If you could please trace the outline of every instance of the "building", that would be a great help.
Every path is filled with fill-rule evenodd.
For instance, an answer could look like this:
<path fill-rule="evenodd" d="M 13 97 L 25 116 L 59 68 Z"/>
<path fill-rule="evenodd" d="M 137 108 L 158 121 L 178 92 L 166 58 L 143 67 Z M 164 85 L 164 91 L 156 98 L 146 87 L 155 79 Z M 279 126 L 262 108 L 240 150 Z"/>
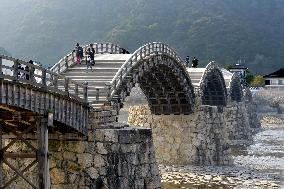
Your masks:
<path fill-rule="evenodd" d="M 246 79 L 245 81 L 246 76 L 246 72 L 248 68 L 238 63 L 235 65 L 230 67 L 229 70 L 230 72 L 235 73 L 235 72 L 239 74 L 240 75 L 242 84 L 246 84 Z"/>
<path fill-rule="evenodd" d="M 270 74 L 264 76 L 265 82 L 265 86 L 268 87 L 283 87 L 284 89 L 284 68 L 282 68 Z"/>

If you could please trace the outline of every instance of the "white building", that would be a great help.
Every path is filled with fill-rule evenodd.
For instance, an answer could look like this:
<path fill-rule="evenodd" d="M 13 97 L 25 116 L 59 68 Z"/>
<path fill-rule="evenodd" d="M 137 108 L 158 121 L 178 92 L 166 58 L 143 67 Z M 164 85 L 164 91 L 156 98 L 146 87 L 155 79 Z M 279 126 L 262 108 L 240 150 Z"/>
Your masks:
<path fill-rule="evenodd" d="M 265 82 L 265 86 L 268 87 L 283 87 L 284 89 L 284 68 L 282 68 L 270 74 L 264 76 Z"/>

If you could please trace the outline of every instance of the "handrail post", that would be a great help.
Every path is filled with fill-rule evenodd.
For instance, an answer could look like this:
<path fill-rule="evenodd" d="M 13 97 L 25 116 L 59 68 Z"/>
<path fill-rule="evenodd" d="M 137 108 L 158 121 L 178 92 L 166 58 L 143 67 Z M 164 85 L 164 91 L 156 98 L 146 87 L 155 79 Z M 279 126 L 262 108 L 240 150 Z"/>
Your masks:
<path fill-rule="evenodd" d="M 19 62 L 17 58 L 14 62 L 14 67 L 13 74 L 14 80 L 18 80 L 18 68 Z"/>
<path fill-rule="evenodd" d="M 84 92 L 84 100 L 87 104 L 88 102 L 88 82 L 87 82 L 85 83 L 84 84 L 84 90 L 83 88 Z"/>
<path fill-rule="evenodd" d="M 103 54 L 103 44 L 101 42 L 101 54 Z"/>
<path fill-rule="evenodd" d="M 96 88 L 96 101 L 99 101 L 99 88 Z"/>
<path fill-rule="evenodd" d="M 98 52 L 98 44 L 95 44 L 95 50 L 96 54 L 100 54 Z"/>
<path fill-rule="evenodd" d="M 68 63 L 68 57 L 66 55 L 64 59 L 66 68 L 67 70 L 69 68 Z M 59 73 L 60 73 L 60 72 L 59 71 Z"/>
<path fill-rule="evenodd" d="M 59 74 L 61 70 L 59 69 L 61 69 L 60 64 L 60 63 L 57 65 L 58 69 L 58 74 Z"/>
<path fill-rule="evenodd" d="M 68 97 L 69 95 L 69 78 L 65 78 L 64 81 L 65 81 L 64 85 L 65 83 L 64 88 L 65 86 L 65 92 Z"/>
<path fill-rule="evenodd" d="M 120 80 L 122 84 L 123 72 L 122 74 L 123 70 L 123 67 L 120 73 Z"/>
<path fill-rule="evenodd" d="M 78 96 L 78 85 L 79 84 L 75 83 L 75 96 L 79 97 Z"/>
<path fill-rule="evenodd" d="M 107 42 L 106 47 L 105 53 L 110 53 L 108 52 L 109 48 L 109 44 Z"/>
<path fill-rule="evenodd" d="M 107 100 L 110 102 L 111 100 L 111 85 L 109 85 L 108 88 Z"/>
<path fill-rule="evenodd" d="M 113 86 L 114 90 L 116 90 L 117 80 L 115 78 Z"/>
<path fill-rule="evenodd" d="M 58 81 L 57 83 L 58 79 L 58 76 L 56 75 L 54 75 L 54 80 L 53 81 L 54 83 L 53 84 L 55 89 L 58 89 Z"/>
<path fill-rule="evenodd" d="M 0 56 L 0 79 L 3 78 L 2 65 L 2 56 Z"/>
<path fill-rule="evenodd" d="M 104 85 L 106 85 L 108 90 L 107 91 L 107 101 L 110 101 L 111 91 L 111 85 L 112 87 L 111 83 L 107 83 Z"/>
<path fill-rule="evenodd" d="M 45 82 L 47 82 L 46 73 L 46 69 L 43 69 L 42 72 L 42 87 L 45 88 L 47 87 L 47 83 Z"/>
<path fill-rule="evenodd" d="M 74 52 L 72 52 L 72 61 L 75 62 L 75 59 Z"/>
<path fill-rule="evenodd" d="M 111 50 L 110 54 L 115 54 L 114 50 L 112 49 L 114 49 L 113 45 L 114 46 L 111 42 Z"/>

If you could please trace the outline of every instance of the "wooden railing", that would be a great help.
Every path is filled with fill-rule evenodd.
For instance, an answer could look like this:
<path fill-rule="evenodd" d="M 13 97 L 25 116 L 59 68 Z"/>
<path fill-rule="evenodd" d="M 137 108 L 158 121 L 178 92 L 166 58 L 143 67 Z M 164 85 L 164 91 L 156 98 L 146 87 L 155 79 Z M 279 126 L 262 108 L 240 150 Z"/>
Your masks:
<path fill-rule="evenodd" d="M 123 53 L 123 49 L 119 46 L 115 44 L 109 43 L 93 43 L 93 47 L 95 50 L 95 54 L 119 54 Z M 60 73 L 63 72 L 70 67 L 75 64 L 76 55 L 73 51 L 71 52 L 63 58 L 50 69 L 52 71 L 56 73 Z M 84 56 L 89 45 L 88 45 L 81 47 L 83 48 Z"/>
<path fill-rule="evenodd" d="M 28 63 L 22 60 L 17 59 L 4 55 L 0 55 L 0 79 L 4 79 L 12 81 L 15 81 L 26 84 L 29 84 L 48 91 L 58 93 L 75 99 L 83 103 L 88 103 L 88 92 L 87 88 L 88 88 L 87 84 L 83 84 L 75 82 L 57 73 L 51 71 L 40 66 L 33 64 Z"/>
<path fill-rule="evenodd" d="M 150 56 L 155 55 L 167 55 L 171 57 L 176 60 L 177 64 L 179 64 L 181 68 L 183 68 L 184 73 L 186 73 L 186 68 L 183 63 L 183 61 L 181 58 L 174 49 L 172 49 L 169 45 L 159 42 L 153 42 L 145 45 L 141 47 L 133 53 L 131 57 L 127 60 L 125 62 L 115 76 L 112 81 L 109 89 L 109 93 L 108 97 L 110 101 L 111 100 L 115 94 L 116 90 L 122 83 L 124 79 L 132 70 L 133 69 L 137 68 L 144 61 L 140 61 Z"/>

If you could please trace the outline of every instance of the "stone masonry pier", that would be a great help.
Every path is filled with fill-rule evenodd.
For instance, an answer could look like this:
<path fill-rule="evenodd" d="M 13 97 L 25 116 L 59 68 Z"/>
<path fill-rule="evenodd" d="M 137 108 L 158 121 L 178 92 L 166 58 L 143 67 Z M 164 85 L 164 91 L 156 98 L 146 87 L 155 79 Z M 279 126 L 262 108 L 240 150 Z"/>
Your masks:
<path fill-rule="evenodd" d="M 53 189 L 95 189 L 103 187 L 110 189 L 119 189 L 132 188 L 143 189 L 147 188 L 152 189 L 157 189 L 161 188 L 160 174 L 157 166 L 153 144 L 152 133 L 151 129 L 145 128 L 132 127 L 125 124 L 115 123 L 116 115 L 113 110 L 106 110 L 102 111 L 91 111 L 89 114 L 89 129 L 87 137 L 81 137 L 81 140 L 49 140 L 49 164 L 51 187 Z M 21 186 L 21 188 L 30 188 L 29 184 L 23 180 L 17 179 L 10 186 L 11 188 Z M 36 177 L 37 167 L 35 166 L 30 168 L 30 172 L 26 176 L 34 183 L 38 182 Z M 27 150 L 27 146 L 23 144 L 16 144 L 11 150 L 19 153 L 23 151 Z M 30 163 L 29 160 L 21 161 L 16 160 L 11 163 L 16 167 L 21 167 Z M 13 176 L 10 169 L 4 166 L 4 181 Z M 7 143 L 8 139 L 3 141 Z M 30 141 L 35 145 L 37 143 Z"/>
<path fill-rule="evenodd" d="M 131 125 L 141 126 L 147 128 L 151 128 L 153 132 L 153 137 L 157 160 L 160 164 L 170 165 L 174 164 L 179 165 L 185 164 L 206 165 L 227 165 L 231 163 L 229 156 L 230 152 L 228 138 L 222 110 L 211 106 L 200 106 L 192 115 L 152 115 L 148 107 L 146 106 L 137 106 L 129 108 L 129 118 L 128 120 Z"/>

